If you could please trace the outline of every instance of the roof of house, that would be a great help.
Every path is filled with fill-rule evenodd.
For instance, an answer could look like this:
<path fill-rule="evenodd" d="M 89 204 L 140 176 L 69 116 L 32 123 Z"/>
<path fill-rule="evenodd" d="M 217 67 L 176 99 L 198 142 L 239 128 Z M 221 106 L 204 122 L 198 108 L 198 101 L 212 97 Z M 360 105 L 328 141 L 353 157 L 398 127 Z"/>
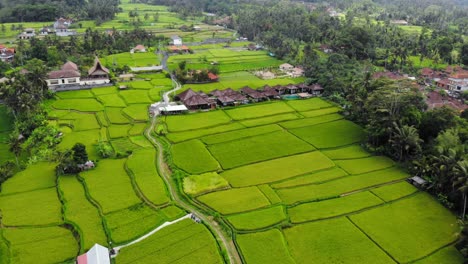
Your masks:
<path fill-rule="evenodd" d="M 77 260 L 77 264 L 110 264 L 109 252 L 107 248 L 98 244 L 95 244 L 88 252 L 82 255 L 78 256 Z"/>
<path fill-rule="evenodd" d="M 179 48 L 182 50 L 189 50 L 189 48 L 185 45 L 183 45 Z"/>
<path fill-rule="evenodd" d="M 93 67 L 88 71 L 88 75 L 92 76 L 93 75 L 104 75 L 109 74 L 109 70 L 101 64 L 101 63 L 97 57 L 96 56 Z"/>
<path fill-rule="evenodd" d="M 216 89 L 212 91 L 209 93 L 209 94 L 213 96 L 218 96 L 216 97 L 220 96 L 223 96 L 224 94 L 224 92 Z"/>
<path fill-rule="evenodd" d="M 77 65 L 74 63 L 70 61 L 67 61 L 63 66 L 62 64 L 61 70 L 73 70 L 77 71 L 79 70 Z"/>
<path fill-rule="evenodd" d="M 217 98 L 220 102 L 225 103 L 231 103 L 235 101 L 234 99 L 230 97 L 225 95 L 220 95 L 222 96 L 218 96 Z"/>
<path fill-rule="evenodd" d="M 196 94 L 183 101 L 185 105 L 190 106 L 207 105 L 210 103 L 202 96 L 198 94 Z"/>
<path fill-rule="evenodd" d="M 461 70 L 449 76 L 451 77 L 449 78 L 460 79 L 468 78 L 468 71 L 464 70 Z"/>
<path fill-rule="evenodd" d="M 247 86 L 244 86 L 244 87 L 240 89 L 240 91 L 247 94 L 251 93 L 256 92 L 255 90 Z"/>
<path fill-rule="evenodd" d="M 217 80 L 219 78 L 216 74 L 209 72 L 208 74 L 208 78 L 211 80 Z"/>
<path fill-rule="evenodd" d="M 138 45 L 133 49 L 138 50 L 144 50 L 145 48 L 146 47 L 140 44 Z"/>
<path fill-rule="evenodd" d="M 269 97 L 272 96 L 277 96 L 280 94 L 274 89 L 264 89 L 263 93 L 264 95 Z"/>
<path fill-rule="evenodd" d="M 225 88 L 227 89 L 223 90 L 224 95 L 227 95 L 240 94 L 240 93 L 236 91 L 231 88 Z"/>
<path fill-rule="evenodd" d="M 425 76 L 429 76 L 433 74 L 434 72 L 432 69 L 428 68 L 424 68 L 421 70 L 421 74 Z"/>
<path fill-rule="evenodd" d="M 195 92 L 190 88 L 185 91 L 178 94 L 177 97 L 182 101 L 184 101 L 191 97 L 195 95 L 197 95 L 197 93 Z"/>
<path fill-rule="evenodd" d="M 78 71 L 72 70 L 59 70 L 55 71 L 52 71 L 48 73 L 48 78 L 51 79 L 56 79 L 69 78 L 73 78 L 80 77 L 81 75 Z"/>
<path fill-rule="evenodd" d="M 288 63 L 284 63 L 279 66 L 281 68 L 293 68 L 294 66 Z"/>

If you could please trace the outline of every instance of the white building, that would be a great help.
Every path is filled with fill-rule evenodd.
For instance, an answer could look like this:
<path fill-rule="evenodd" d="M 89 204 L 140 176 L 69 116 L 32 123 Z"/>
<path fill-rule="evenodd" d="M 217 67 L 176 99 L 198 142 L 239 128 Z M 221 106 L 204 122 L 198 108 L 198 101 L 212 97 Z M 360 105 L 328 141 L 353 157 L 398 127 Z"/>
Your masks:
<path fill-rule="evenodd" d="M 294 68 L 294 66 L 290 64 L 286 63 L 284 63 L 280 65 L 279 68 L 280 70 L 285 71 L 292 71 Z"/>
<path fill-rule="evenodd" d="M 35 31 L 34 29 L 30 28 L 26 28 L 22 33 L 18 35 L 18 38 L 21 39 L 28 39 L 32 38 L 36 36 Z"/>
<path fill-rule="evenodd" d="M 89 251 L 84 254 L 77 257 L 77 259 L 76 263 L 79 264 L 110 264 L 109 250 L 105 247 L 98 244 L 95 244 Z"/>
<path fill-rule="evenodd" d="M 182 45 L 182 40 L 179 36 L 175 35 L 173 35 L 172 37 L 171 35 L 172 43 L 172 44 L 177 46 Z"/>
<path fill-rule="evenodd" d="M 75 85 L 80 84 L 80 80 L 81 74 L 76 64 L 70 61 L 67 61 L 61 68 L 60 70 L 52 71 L 48 73 L 48 78 L 46 81 L 48 86 L 51 87 L 59 85 L 67 85 L 71 84 Z"/>

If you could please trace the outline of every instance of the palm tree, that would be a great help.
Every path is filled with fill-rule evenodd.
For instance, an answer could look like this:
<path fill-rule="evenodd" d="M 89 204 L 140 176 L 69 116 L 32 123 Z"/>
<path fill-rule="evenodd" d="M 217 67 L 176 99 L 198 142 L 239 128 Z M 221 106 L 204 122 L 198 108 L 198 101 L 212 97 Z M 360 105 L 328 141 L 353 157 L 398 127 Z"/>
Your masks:
<path fill-rule="evenodd" d="M 394 121 L 394 130 L 392 136 L 389 140 L 393 148 L 396 152 L 396 156 L 400 162 L 409 157 L 417 154 L 422 150 L 420 145 L 423 141 L 419 137 L 418 130 L 414 126 L 410 126 L 406 125 L 400 126 Z"/>
<path fill-rule="evenodd" d="M 454 174 L 453 181 L 453 185 L 462 196 L 463 204 L 461 216 L 463 220 L 465 218 L 468 195 L 468 160 L 461 160 L 456 163 L 452 170 L 453 174 Z"/>

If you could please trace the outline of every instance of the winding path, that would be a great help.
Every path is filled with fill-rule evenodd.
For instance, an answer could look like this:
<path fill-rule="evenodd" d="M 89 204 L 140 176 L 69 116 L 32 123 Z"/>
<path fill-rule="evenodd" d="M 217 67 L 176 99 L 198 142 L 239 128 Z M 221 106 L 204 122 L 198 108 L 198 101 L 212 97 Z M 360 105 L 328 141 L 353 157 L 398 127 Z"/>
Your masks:
<path fill-rule="evenodd" d="M 171 197 L 179 206 L 190 212 L 203 221 L 207 225 L 208 225 L 215 234 L 221 247 L 226 250 L 226 252 L 229 258 L 229 262 L 232 264 L 242 263 L 240 256 L 234 243 L 230 237 L 226 235 L 219 224 L 209 216 L 203 213 L 193 205 L 181 198 L 176 185 L 175 181 L 172 180 L 170 171 L 164 161 L 163 151 L 163 146 L 152 134 L 157 123 L 158 112 L 156 112 L 151 119 L 151 124 L 145 131 L 145 136 L 157 149 L 157 164 L 160 173 L 168 188 Z M 181 89 L 182 86 L 178 83 L 175 77 L 171 73 L 171 78 L 175 88 L 162 94 L 164 102 L 159 104 L 169 104 L 170 101 L 169 94 Z M 167 70 L 167 60 L 168 56 L 165 52 L 162 64 L 164 69 Z"/>

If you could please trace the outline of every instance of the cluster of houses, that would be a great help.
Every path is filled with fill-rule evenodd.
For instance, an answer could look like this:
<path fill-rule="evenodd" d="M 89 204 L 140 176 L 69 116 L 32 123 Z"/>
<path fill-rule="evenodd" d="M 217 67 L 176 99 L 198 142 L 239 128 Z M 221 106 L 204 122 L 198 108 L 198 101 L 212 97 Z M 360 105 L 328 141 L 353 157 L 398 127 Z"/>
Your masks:
<path fill-rule="evenodd" d="M 421 76 L 427 84 L 434 83 L 438 87 L 449 91 L 451 95 L 457 96 L 461 93 L 468 90 L 468 71 L 461 68 L 462 67 L 456 66 L 457 67 L 448 66 L 445 70 L 441 71 L 435 71 L 431 69 L 427 68 L 422 69 Z"/>
<path fill-rule="evenodd" d="M 290 84 L 285 86 L 281 85 L 271 86 L 265 85 L 264 87 L 257 89 L 253 89 L 247 86 L 243 87 L 238 92 L 230 88 L 222 90 L 215 89 L 207 94 L 201 91 L 200 92 L 196 92 L 189 88 L 189 89 L 175 96 L 175 100 L 183 103 L 189 110 L 206 109 L 213 109 L 217 106 L 223 107 L 228 106 L 233 106 L 243 104 L 247 104 L 251 102 L 259 102 L 274 99 L 281 99 L 281 95 L 297 95 L 298 98 L 306 98 L 322 94 L 324 89 L 320 85 L 316 84 L 310 86 L 303 84 L 296 85 Z"/>
<path fill-rule="evenodd" d="M 72 24 L 72 20 L 70 19 L 60 18 L 56 20 L 52 26 L 46 26 L 40 29 L 39 31 L 39 35 L 42 36 L 51 35 L 53 34 L 62 37 L 71 36 L 76 35 L 76 31 L 69 29 L 70 25 Z M 37 36 L 35 29 L 31 28 L 26 28 L 23 32 L 18 35 L 18 39 L 30 39 Z"/>
<path fill-rule="evenodd" d="M 15 55 L 15 49 L 13 48 L 9 48 L 5 46 L 0 44 L 0 60 L 3 62 L 9 62 L 13 61 L 13 59 Z"/>
<path fill-rule="evenodd" d="M 68 60 L 59 70 L 52 71 L 48 73 L 48 77 L 46 81 L 48 86 L 50 90 L 57 91 L 88 89 L 94 86 L 105 86 L 110 85 L 109 72 L 107 68 L 103 66 L 96 56 L 93 66 L 89 69 L 86 77 L 82 78 L 81 72 L 76 64 Z"/>
<path fill-rule="evenodd" d="M 279 66 L 279 68 L 280 70 L 287 75 L 294 78 L 296 77 L 300 77 L 304 75 L 304 71 L 302 68 L 296 67 L 288 63 L 284 63 Z"/>

